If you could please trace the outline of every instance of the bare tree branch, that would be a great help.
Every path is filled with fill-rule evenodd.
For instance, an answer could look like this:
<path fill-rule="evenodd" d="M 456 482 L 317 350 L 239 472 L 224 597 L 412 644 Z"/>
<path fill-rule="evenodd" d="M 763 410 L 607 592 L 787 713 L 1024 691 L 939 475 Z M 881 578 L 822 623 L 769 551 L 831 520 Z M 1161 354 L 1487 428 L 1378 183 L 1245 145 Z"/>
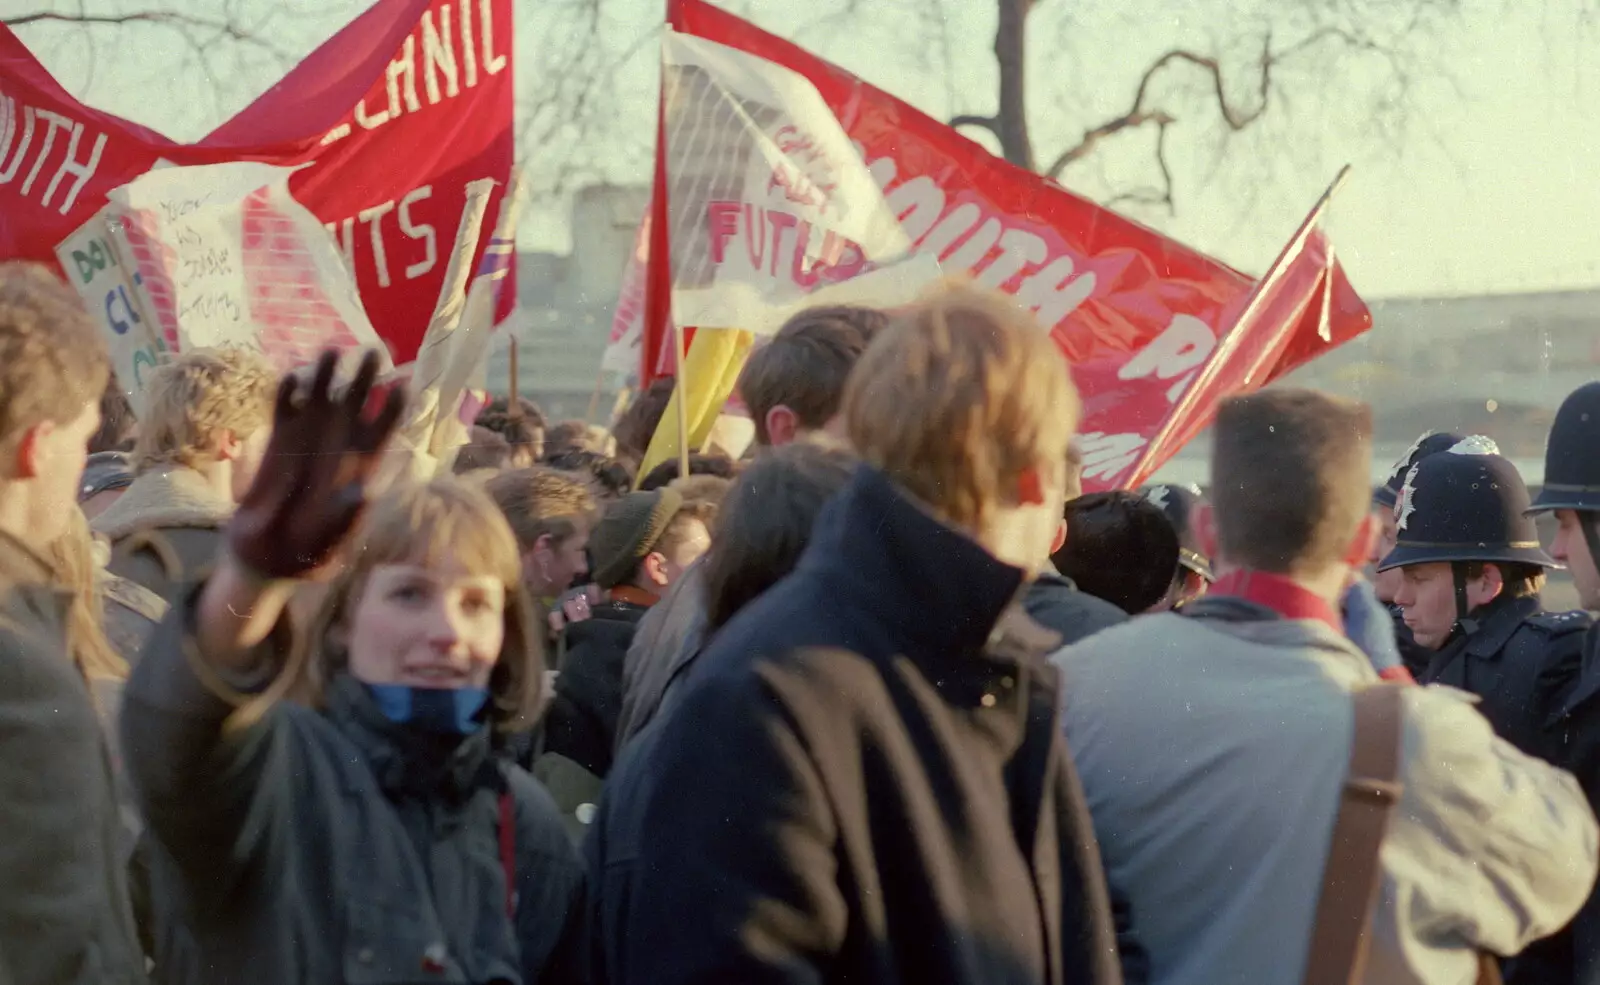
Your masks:
<path fill-rule="evenodd" d="M 1198 54 L 1188 49 L 1172 49 L 1154 60 L 1143 73 L 1128 111 L 1085 131 L 1078 143 L 1062 151 L 1044 173 L 1057 180 L 1065 168 L 1091 153 L 1100 141 L 1120 132 L 1153 124 L 1159 127 L 1158 147 L 1163 147 L 1167 128 L 1177 121 L 1176 114 L 1164 108 L 1150 106 L 1153 81 L 1169 66 L 1182 63 L 1199 69 L 1210 78 L 1213 101 L 1225 126 L 1232 132 L 1242 131 L 1260 119 L 1271 103 L 1274 69 L 1289 59 L 1325 41 L 1338 40 L 1350 48 L 1385 53 L 1377 44 L 1338 28 L 1325 26 L 1292 45 L 1274 51 L 1269 33 L 1264 36 L 1257 66 L 1256 98 L 1252 106 L 1240 106 L 1230 99 L 1224 71 L 1219 58 Z M 1165 205 L 1171 206 L 1171 180 L 1167 174 Z M 1164 174 L 1167 170 L 1164 159 L 1158 159 Z"/>
<path fill-rule="evenodd" d="M 970 126 L 976 126 L 987 130 L 999 137 L 999 120 L 995 117 L 966 114 L 957 116 L 951 119 L 948 125 L 955 129 Z"/>
<path fill-rule="evenodd" d="M 114 26 L 136 24 L 145 24 L 165 27 L 177 30 L 192 41 L 194 37 L 190 32 L 196 30 L 213 31 L 219 37 L 226 37 L 238 42 L 261 48 L 284 60 L 292 58 L 287 52 L 267 39 L 231 20 L 218 20 L 174 11 L 146 10 L 119 14 L 66 13 L 54 11 L 41 11 L 6 18 L 5 24 L 10 27 L 42 23 L 55 23 L 91 26 Z"/>

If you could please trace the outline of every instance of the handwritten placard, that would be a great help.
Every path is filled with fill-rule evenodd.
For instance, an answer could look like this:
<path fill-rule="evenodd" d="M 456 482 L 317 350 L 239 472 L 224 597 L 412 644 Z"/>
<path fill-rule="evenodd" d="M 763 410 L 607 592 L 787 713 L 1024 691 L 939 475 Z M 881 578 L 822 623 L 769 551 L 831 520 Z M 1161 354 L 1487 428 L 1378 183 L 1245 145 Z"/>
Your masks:
<path fill-rule="evenodd" d="M 140 275 L 139 296 L 171 348 L 244 347 L 260 351 L 285 371 L 311 362 L 322 349 L 376 348 L 387 358 L 387 352 L 367 318 L 345 264 L 325 227 L 288 193 L 289 170 L 252 162 L 230 163 L 153 171 L 111 193 L 119 248 Z"/>

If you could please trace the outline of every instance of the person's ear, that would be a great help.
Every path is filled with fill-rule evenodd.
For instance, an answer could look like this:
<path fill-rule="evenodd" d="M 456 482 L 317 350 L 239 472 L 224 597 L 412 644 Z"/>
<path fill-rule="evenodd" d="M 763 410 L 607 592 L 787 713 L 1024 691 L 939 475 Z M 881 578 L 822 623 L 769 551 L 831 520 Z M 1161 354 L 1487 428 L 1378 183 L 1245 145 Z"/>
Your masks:
<path fill-rule="evenodd" d="M 1372 553 L 1381 533 L 1381 522 L 1376 513 L 1369 511 L 1363 517 L 1343 559 L 1344 563 L 1351 568 L 1359 568 L 1369 563 Z"/>
<path fill-rule="evenodd" d="M 1504 589 L 1504 574 L 1499 565 L 1491 563 L 1483 565 L 1483 574 L 1477 580 L 1482 599 L 1475 604 L 1481 605 L 1498 598 Z"/>
<path fill-rule="evenodd" d="M 244 444 L 232 429 L 223 429 L 218 435 L 215 447 L 216 458 L 220 461 L 233 461 L 238 459 Z"/>
<path fill-rule="evenodd" d="M 799 415 L 788 406 L 780 404 L 769 409 L 766 415 L 765 422 L 769 446 L 779 447 L 794 442 L 800 429 Z"/>
<path fill-rule="evenodd" d="M 1191 524 L 1200 553 L 1207 558 L 1216 558 L 1219 554 L 1219 540 L 1216 529 L 1214 507 L 1209 503 L 1202 502 L 1196 505 L 1191 516 Z"/>
<path fill-rule="evenodd" d="M 1056 535 L 1055 533 L 1049 553 L 1052 556 L 1059 552 L 1065 545 L 1068 537 L 1068 528 L 1064 518 L 1058 521 Z"/>
<path fill-rule="evenodd" d="M 55 424 L 47 420 L 34 425 L 23 432 L 22 436 L 16 447 L 15 459 L 12 465 L 13 478 L 20 480 L 32 479 L 40 475 L 44 469 L 49 453 L 50 438 L 55 434 Z"/>
<path fill-rule="evenodd" d="M 667 560 L 664 555 L 658 552 L 650 552 L 640 563 L 639 569 L 642 575 L 642 581 L 649 585 L 664 587 L 668 584 L 669 579 L 666 570 Z"/>

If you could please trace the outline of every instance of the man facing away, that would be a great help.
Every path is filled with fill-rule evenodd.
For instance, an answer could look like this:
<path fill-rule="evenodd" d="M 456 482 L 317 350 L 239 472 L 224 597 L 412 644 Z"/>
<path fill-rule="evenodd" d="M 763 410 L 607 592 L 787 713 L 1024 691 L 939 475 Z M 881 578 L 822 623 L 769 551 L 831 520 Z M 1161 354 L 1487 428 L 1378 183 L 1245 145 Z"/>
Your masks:
<path fill-rule="evenodd" d="M 1338 604 L 1354 568 L 1367 558 L 1373 523 L 1367 484 L 1372 419 L 1366 406 L 1306 390 L 1278 389 L 1226 401 L 1217 416 L 1212 457 L 1212 512 L 1199 517 L 1220 576 L 1209 594 L 1178 613 L 1149 616 L 1090 638 L 1056 655 L 1066 684 L 1064 719 L 1114 894 L 1126 896 L 1155 984 L 1297 983 L 1305 973 L 1314 919 L 1354 732 L 1352 692 L 1378 682 L 1372 663 L 1342 632 Z M 1372 920 L 1367 982 L 1459 984 L 1473 979 L 1479 949 L 1509 956 L 1562 926 L 1584 901 L 1596 874 L 1596 824 L 1572 777 L 1500 740 L 1466 695 L 1449 688 L 1405 688 L 1400 775 L 1405 791 L 1390 821 L 1381 854 L 1382 890 Z"/>
<path fill-rule="evenodd" d="M 595 943 L 601 976 L 612 985 L 744 982 L 873 985 L 1111 985 L 1119 981 L 1116 942 L 1098 854 L 1058 723 L 1058 679 L 1043 654 L 1056 637 L 1027 619 L 1017 602 L 1059 522 L 1067 449 L 1079 406 L 1063 358 L 1029 315 L 1003 300 L 959 289 L 927 300 L 903 314 L 867 348 L 846 388 L 842 412 L 849 439 L 865 462 L 821 513 L 797 568 L 718 629 L 663 715 L 622 752 L 603 816 L 590 835 Z"/>
<path fill-rule="evenodd" d="M 100 338 L 74 294 L 41 266 L 17 263 L 0 264 L 0 981 L 8 985 L 121 985 L 144 982 L 144 960 L 138 945 L 118 843 L 120 830 L 109 755 L 86 683 L 69 657 L 64 621 L 71 598 L 55 588 L 42 552 L 48 543 L 66 531 L 87 454 L 87 442 L 99 424 L 98 400 L 110 372 Z"/>

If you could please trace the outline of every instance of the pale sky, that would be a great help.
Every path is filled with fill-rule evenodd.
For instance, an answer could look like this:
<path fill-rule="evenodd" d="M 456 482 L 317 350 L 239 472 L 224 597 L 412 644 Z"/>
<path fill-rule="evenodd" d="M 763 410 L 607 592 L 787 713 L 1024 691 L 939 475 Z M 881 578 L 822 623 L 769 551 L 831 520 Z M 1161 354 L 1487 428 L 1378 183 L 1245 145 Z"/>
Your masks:
<path fill-rule="evenodd" d="M 1409 118 L 1396 147 L 1375 136 L 1372 88 L 1386 78 L 1373 58 L 1312 59 L 1282 73 L 1291 101 L 1274 105 L 1260 127 L 1219 145 L 1216 114 L 1197 96 L 1207 82 L 1193 70 L 1172 70 L 1161 91 L 1187 93 L 1168 145 L 1177 185 L 1178 212 L 1136 207 L 1129 215 L 1253 273 L 1263 270 L 1342 163 L 1355 164 L 1354 176 L 1336 202 L 1330 227 L 1342 260 L 1365 297 L 1466 294 L 1600 285 L 1600 182 L 1589 171 L 1600 145 L 1600 115 L 1591 111 L 1600 77 L 1578 54 L 1593 49 L 1600 30 L 1575 10 L 1586 0 L 1461 0 L 1459 13 L 1409 33 L 1403 43 L 1415 51 Z M 1305 35 L 1298 12 L 1328 0 L 1255 0 L 1165 0 L 1043 0 L 1031 19 L 1030 93 L 1036 151 L 1048 159 L 1085 127 L 1125 110 L 1142 67 L 1172 45 L 1228 54 L 1227 65 L 1249 71 L 1251 26 L 1270 22 L 1280 45 Z M 937 116 L 993 110 L 993 7 L 987 0 L 870 0 L 859 14 L 837 16 L 845 0 L 746 0 L 733 8 Z M 222 42 L 213 46 L 216 78 L 207 77 L 181 35 L 159 27 L 33 26 L 21 34 L 69 91 L 93 104 L 181 139 L 197 139 L 278 78 L 283 68 L 259 52 Z M 649 149 L 639 135 L 653 133 L 655 50 L 645 36 L 662 11 L 655 0 L 605 0 L 599 59 L 634 52 L 593 110 L 602 123 L 586 146 L 613 182 L 644 181 Z M 366 5 L 344 0 L 85 0 L 91 13 L 177 8 L 220 20 L 230 8 L 298 58 Z M 528 96 L 548 85 L 549 54 L 575 43 L 566 30 L 578 0 L 518 3 L 519 93 Z M 1069 187 L 1095 198 L 1152 181 L 1152 133 L 1119 137 L 1062 179 Z M 529 247 L 565 249 L 564 208 L 553 204 L 524 219 L 522 239 Z M 1353 5 L 1377 19 L 1448 0 L 1358 0 Z M 0 19 L 61 5 L 61 0 L 0 0 Z M 1240 103 L 1254 97 L 1241 74 Z M 540 180 L 540 156 L 524 163 Z"/>

